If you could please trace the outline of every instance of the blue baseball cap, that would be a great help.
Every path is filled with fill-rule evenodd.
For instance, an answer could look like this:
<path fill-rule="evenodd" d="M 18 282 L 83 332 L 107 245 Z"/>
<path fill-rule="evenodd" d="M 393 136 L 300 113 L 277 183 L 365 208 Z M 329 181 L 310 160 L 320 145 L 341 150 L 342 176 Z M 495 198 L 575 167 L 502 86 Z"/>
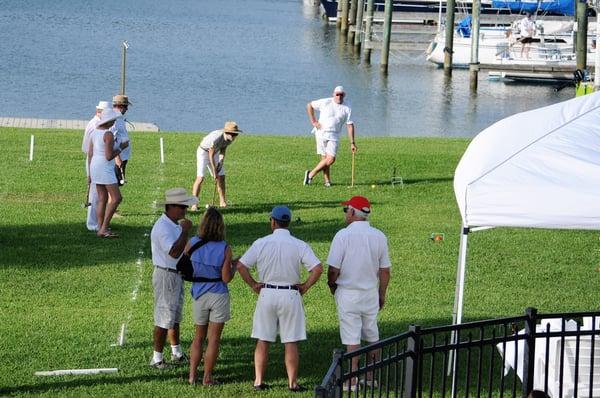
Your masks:
<path fill-rule="evenodd" d="M 291 219 L 292 215 L 290 209 L 286 206 L 281 205 L 273 208 L 270 214 L 270 217 L 275 220 L 287 222 L 292 220 Z"/>

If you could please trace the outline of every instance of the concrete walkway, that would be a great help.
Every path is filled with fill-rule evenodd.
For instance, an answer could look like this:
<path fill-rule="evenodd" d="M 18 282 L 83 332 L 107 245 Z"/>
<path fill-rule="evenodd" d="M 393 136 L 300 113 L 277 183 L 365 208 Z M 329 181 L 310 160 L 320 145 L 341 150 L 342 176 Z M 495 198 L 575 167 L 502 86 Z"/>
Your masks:
<path fill-rule="evenodd" d="M 88 122 L 87 120 L 66 120 L 44 119 L 23 118 L 5 117 L 0 117 L 0 127 L 27 128 L 54 129 L 69 129 L 84 130 Z M 131 122 L 127 121 L 127 125 L 128 131 L 143 131 L 158 132 L 160 127 L 152 123 Z"/>

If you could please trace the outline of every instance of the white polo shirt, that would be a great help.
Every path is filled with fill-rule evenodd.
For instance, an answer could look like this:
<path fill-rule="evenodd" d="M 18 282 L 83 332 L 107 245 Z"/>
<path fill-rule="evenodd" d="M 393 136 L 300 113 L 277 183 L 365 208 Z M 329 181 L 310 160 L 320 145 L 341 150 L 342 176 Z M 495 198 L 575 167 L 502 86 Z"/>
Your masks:
<path fill-rule="evenodd" d="M 122 142 L 126 141 L 130 141 L 126 127 L 126 122 L 124 118 L 118 118 L 113 125 L 110 130 L 113 134 L 115 138 L 115 145 L 118 146 Z M 129 146 L 121 151 L 119 155 L 122 160 L 127 160 L 130 158 L 131 150 L 131 141 Z"/>
<path fill-rule="evenodd" d="M 536 27 L 536 26 L 534 21 L 526 17 L 524 17 L 520 22 L 520 31 L 521 37 L 532 37 L 535 31 Z"/>
<path fill-rule="evenodd" d="M 339 140 L 339 135 L 344 124 L 353 124 L 351 117 L 351 108 L 346 103 L 338 104 L 331 97 L 317 100 L 310 102 L 312 108 L 319 111 L 319 118 L 318 120 L 321 126 L 320 132 L 325 140 L 331 140 L 335 141 Z"/>
<path fill-rule="evenodd" d="M 153 226 L 151 233 L 151 241 L 152 261 L 155 266 L 166 268 L 176 269 L 176 265 L 179 259 L 171 257 L 169 253 L 175 242 L 181 234 L 182 230 L 181 226 L 169 219 L 165 213 L 163 213 Z"/>
<path fill-rule="evenodd" d="M 366 221 L 355 221 L 336 234 L 332 242 L 326 264 L 341 270 L 336 282 L 339 287 L 358 290 L 370 290 L 378 287 L 378 272 L 380 268 L 388 268 L 392 266 L 389 259 L 387 239 L 381 231 L 373 227 Z"/>
<path fill-rule="evenodd" d="M 92 134 L 96 128 L 96 124 L 100 119 L 96 114 L 88 123 L 86 126 L 85 131 L 83 138 L 82 145 L 82 150 L 86 155 L 88 152 L 90 143 L 92 135 Z"/>
<path fill-rule="evenodd" d="M 321 262 L 316 256 L 308 244 L 292 236 L 287 229 L 279 228 L 274 230 L 272 234 L 255 241 L 239 260 L 242 264 L 248 268 L 257 267 L 260 282 L 278 285 L 291 285 L 300 283 L 301 270 L 300 266 L 302 265 L 309 271 Z"/>
<path fill-rule="evenodd" d="M 234 141 L 229 141 L 224 138 L 223 129 L 213 131 L 203 138 L 200 144 L 200 146 L 204 151 L 208 151 L 210 148 L 214 148 L 215 152 L 220 152 Z"/>

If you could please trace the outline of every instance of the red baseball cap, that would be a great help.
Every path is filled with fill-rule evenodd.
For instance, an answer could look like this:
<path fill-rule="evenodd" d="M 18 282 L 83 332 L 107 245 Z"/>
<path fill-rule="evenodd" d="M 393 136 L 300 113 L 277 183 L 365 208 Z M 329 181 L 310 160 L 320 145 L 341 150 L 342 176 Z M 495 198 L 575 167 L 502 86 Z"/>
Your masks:
<path fill-rule="evenodd" d="M 368 214 L 371 210 L 371 205 L 369 201 L 366 197 L 360 196 L 354 196 L 347 201 L 340 203 L 344 206 L 352 206 L 353 208 L 361 211 Z"/>

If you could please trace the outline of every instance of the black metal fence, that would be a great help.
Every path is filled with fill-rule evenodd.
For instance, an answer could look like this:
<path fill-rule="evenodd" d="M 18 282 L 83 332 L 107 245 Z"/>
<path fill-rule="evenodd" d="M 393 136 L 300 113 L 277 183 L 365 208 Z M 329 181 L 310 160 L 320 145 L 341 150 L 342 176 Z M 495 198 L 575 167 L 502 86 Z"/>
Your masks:
<path fill-rule="evenodd" d="M 536 309 L 528 308 L 523 316 L 428 328 L 411 326 L 407 332 L 358 349 L 349 353 L 339 350 L 334 351 L 333 361 L 321 384 L 315 387 L 315 397 L 483 397 L 525 397 L 534 389 L 547 392 L 552 398 L 600 397 L 600 312 L 588 312 L 549 314 L 538 314 Z"/>

